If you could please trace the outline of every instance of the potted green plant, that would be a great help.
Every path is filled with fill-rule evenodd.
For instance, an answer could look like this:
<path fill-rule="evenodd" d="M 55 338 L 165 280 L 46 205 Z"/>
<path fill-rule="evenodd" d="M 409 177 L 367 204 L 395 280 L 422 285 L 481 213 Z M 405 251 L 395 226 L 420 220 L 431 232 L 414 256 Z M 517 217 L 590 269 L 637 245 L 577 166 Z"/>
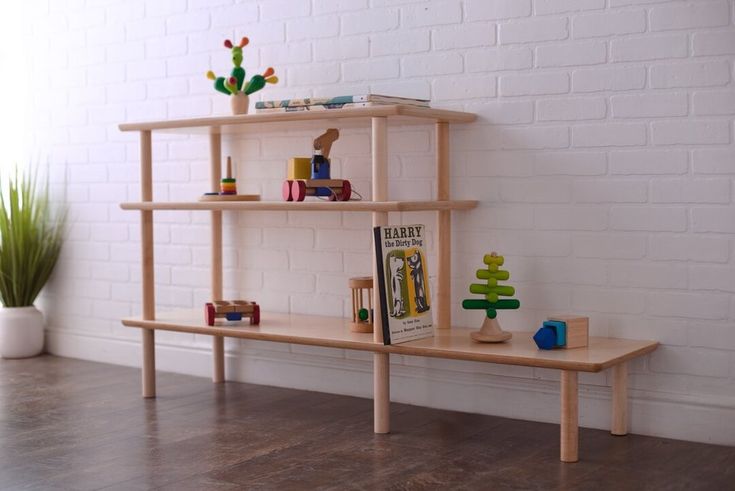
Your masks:
<path fill-rule="evenodd" d="M 38 355 L 43 351 L 44 333 L 44 318 L 33 304 L 36 298 L 50 277 L 61 251 L 66 214 L 65 209 L 55 211 L 49 199 L 48 186 L 37 187 L 35 178 L 28 173 L 19 174 L 16 170 L 15 176 L 8 179 L 6 183 L 0 185 L 0 296 L 3 306 L 0 310 L 0 357 L 5 358 L 24 358 Z"/>

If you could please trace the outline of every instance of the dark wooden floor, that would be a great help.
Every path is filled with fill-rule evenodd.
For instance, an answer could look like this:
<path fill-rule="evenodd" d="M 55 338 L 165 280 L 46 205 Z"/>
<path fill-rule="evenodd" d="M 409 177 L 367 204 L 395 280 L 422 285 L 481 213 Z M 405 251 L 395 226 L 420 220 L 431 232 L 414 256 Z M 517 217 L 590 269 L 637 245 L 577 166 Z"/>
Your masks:
<path fill-rule="evenodd" d="M 206 379 L 159 373 L 159 398 L 145 401 L 139 397 L 139 370 L 49 356 L 27 360 L 0 360 L 0 489 L 118 489 L 122 490 L 157 489 L 173 490 L 234 489 L 608 489 L 735 489 L 735 448 L 636 436 L 614 437 L 603 431 L 581 429 L 582 462 L 562 465 L 558 460 L 558 429 L 556 425 L 520 421 L 394 404 L 392 408 L 392 435 L 373 435 L 371 400 L 237 383 L 213 385 Z"/>

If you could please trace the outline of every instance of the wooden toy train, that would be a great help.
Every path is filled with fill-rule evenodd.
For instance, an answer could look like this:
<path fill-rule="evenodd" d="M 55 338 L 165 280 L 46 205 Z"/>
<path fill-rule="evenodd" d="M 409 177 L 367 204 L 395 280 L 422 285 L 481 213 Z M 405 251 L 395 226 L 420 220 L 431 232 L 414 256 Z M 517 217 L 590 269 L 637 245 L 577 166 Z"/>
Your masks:
<path fill-rule="evenodd" d="M 313 144 L 314 152 L 312 159 L 302 158 L 294 158 L 289 160 L 288 176 L 282 187 L 282 196 L 285 201 L 303 201 L 308 196 L 325 197 L 332 201 L 349 201 L 352 194 L 352 187 L 350 181 L 341 179 L 331 179 L 329 155 L 333 142 L 338 139 L 339 133 L 338 129 L 331 128 L 315 139 Z"/>
<path fill-rule="evenodd" d="M 216 318 L 224 318 L 229 321 L 240 321 L 244 317 L 249 317 L 251 325 L 258 325 L 260 320 L 260 306 L 255 302 L 240 300 L 233 300 L 231 301 L 218 301 L 210 302 L 205 304 L 205 318 L 207 325 L 214 326 Z"/>

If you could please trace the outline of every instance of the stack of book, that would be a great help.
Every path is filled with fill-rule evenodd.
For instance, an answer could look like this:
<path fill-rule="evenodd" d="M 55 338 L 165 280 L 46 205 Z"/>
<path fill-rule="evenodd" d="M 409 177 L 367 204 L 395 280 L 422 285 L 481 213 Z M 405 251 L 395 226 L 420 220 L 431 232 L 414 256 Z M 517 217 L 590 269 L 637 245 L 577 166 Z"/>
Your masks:
<path fill-rule="evenodd" d="M 429 101 L 424 99 L 407 98 L 372 94 L 356 95 L 332 97 L 277 100 L 256 102 L 256 113 L 261 113 L 336 110 L 348 108 L 380 106 L 383 105 L 395 105 L 399 104 L 423 107 L 429 107 Z"/>

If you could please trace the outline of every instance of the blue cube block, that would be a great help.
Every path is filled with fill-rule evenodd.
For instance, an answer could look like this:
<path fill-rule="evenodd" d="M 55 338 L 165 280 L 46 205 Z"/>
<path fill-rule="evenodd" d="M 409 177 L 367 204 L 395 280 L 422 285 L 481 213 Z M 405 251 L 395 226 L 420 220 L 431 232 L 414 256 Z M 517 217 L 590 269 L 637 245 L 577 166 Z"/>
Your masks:
<path fill-rule="evenodd" d="M 226 319 L 229 321 L 238 321 L 242 320 L 242 313 L 238 312 L 230 312 L 226 313 Z"/>

